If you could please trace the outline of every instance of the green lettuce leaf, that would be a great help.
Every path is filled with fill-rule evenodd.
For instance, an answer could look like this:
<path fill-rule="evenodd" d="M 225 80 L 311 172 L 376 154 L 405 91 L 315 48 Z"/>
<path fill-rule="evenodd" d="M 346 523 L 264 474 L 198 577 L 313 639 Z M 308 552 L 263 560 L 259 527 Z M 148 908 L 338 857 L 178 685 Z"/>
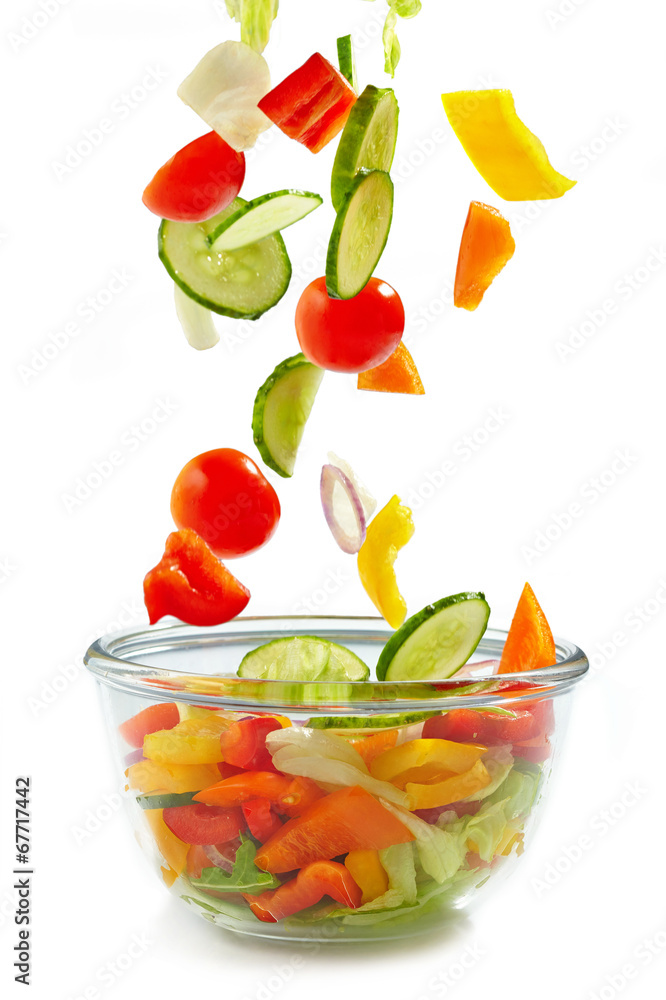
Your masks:
<path fill-rule="evenodd" d="M 519 769 L 518 759 L 515 759 L 513 767 L 501 785 L 486 799 L 486 803 L 495 803 L 500 801 L 504 802 L 504 811 L 507 821 L 511 821 L 527 814 L 531 809 L 535 799 L 540 777 L 540 770 L 524 772 Z"/>
<path fill-rule="evenodd" d="M 385 60 L 385 71 L 393 77 L 401 55 L 401 49 L 396 30 L 398 17 L 405 19 L 411 18 L 420 12 L 422 5 L 422 0 L 387 0 L 389 8 L 383 31 L 383 40 Z"/>
<path fill-rule="evenodd" d="M 417 897 L 416 870 L 412 843 L 396 844 L 379 852 L 379 857 L 388 877 L 389 889 L 400 893 L 403 902 L 414 903 Z"/>
<path fill-rule="evenodd" d="M 272 24 L 278 12 L 279 0 L 225 0 L 228 14 L 241 25 L 241 40 L 259 53 L 263 52 L 269 40 Z"/>
<path fill-rule="evenodd" d="M 194 887 L 213 889 L 219 892 L 247 893 L 253 895 L 259 894 L 267 890 L 277 888 L 280 884 L 274 875 L 260 870 L 255 864 L 256 846 L 253 841 L 241 834 L 241 844 L 237 852 L 232 872 L 228 873 L 217 867 L 203 868 L 200 879 L 191 879 L 191 883 Z"/>
<path fill-rule="evenodd" d="M 483 800 L 494 794 L 500 787 L 508 776 L 512 769 L 514 760 L 508 748 L 502 746 L 489 749 L 481 759 L 483 764 L 489 772 L 491 780 L 489 785 L 462 800 L 468 802 Z"/>
<path fill-rule="evenodd" d="M 423 871 L 441 885 L 453 877 L 463 864 L 467 850 L 464 839 L 456 831 L 452 833 L 427 822 L 401 807 L 382 799 L 382 804 L 400 820 L 414 835 L 416 848 Z"/>

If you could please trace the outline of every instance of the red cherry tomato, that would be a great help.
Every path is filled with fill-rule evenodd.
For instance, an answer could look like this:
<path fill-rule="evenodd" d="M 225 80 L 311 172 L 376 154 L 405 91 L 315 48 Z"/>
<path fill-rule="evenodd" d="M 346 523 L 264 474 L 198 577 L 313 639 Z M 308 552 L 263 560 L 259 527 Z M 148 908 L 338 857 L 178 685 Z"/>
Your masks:
<path fill-rule="evenodd" d="M 171 513 L 178 528 L 190 528 L 202 537 L 215 554 L 222 558 L 232 558 L 254 551 L 264 545 L 275 532 L 280 516 L 280 505 L 277 495 L 256 464 L 246 455 L 234 449 L 222 448 L 203 453 L 186 464 L 177 477 L 171 496 Z"/>
<path fill-rule="evenodd" d="M 246 829 L 246 823 L 240 808 L 224 808 L 207 806 L 196 802 L 189 805 L 164 808 L 163 813 L 164 822 L 174 835 L 187 844 L 200 845 L 223 843 L 233 839 Z"/>
<path fill-rule="evenodd" d="M 353 373 L 366 371 L 383 363 L 393 352 L 402 338 L 405 324 L 404 307 L 398 294 L 389 284 L 373 277 L 356 297 L 346 300 L 331 299 L 327 293 L 324 277 L 315 280 L 303 292 L 297 307 L 295 320 L 298 339 L 302 350 L 308 360 L 322 368 L 334 371 Z"/>
<path fill-rule="evenodd" d="M 179 723 L 180 719 L 178 708 L 175 703 L 160 703 L 151 705 L 124 722 L 119 727 L 119 733 L 128 744 L 136 748 L 142 747 L 146 735 L 157 731 L 171 729 Z"/>
<path fill-rule="evenodd" d="M 161 217 L 176 221 L 191 222 L 200 222 L 210 218 L 230 205 L 238 193 L 243 183 L 245 174 L 245 155 L 231 148 L 216 132 L 212 131 L 191 142 L 180 150 L 159 169 L 143 193 L 143 202 L 150 211 Z"/>

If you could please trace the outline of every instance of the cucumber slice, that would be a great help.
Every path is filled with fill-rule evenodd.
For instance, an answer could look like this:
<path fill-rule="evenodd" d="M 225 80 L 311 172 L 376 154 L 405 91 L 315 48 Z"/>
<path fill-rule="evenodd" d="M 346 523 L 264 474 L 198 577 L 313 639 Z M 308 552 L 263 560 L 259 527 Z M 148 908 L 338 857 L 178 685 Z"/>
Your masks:
<path fill-rule="evenodd" d="M 395 728 L 423 721 L 439 712 L 411 712 L 398 714 L 371 716 L 348 716 L 338 717 L 330 716 L 312 717 L 305 724 L 307 728 L 364 731 L 364 732 L 388 728 Z"/>
<path fill-rule="evenodd" d="M 338 299 L 350 299 L 360 293 L 370 279 L 385 248 L 391 224 L 393 208 L 393 184 L 388 173 L 378 170 L 362 170 L 356 178 L 338 213 L 328 247 L 326 266 L 326 288 L 330 297 Z"/>
<path fill-rule="evenodd" d="M 233 251 L 264 239 L 292 225 L 312 212 L 323 203 L 323 199 L 316 193 L 286 189 L 261 196 L 246 203 L 231 215 L 221 221 L 214 231 L 207 236 L 207 242 L 215 251 Z"/>
<path fill-rule="evenodd" d="M 218 227 L 222 221 L 239 210 L 247 202 L 237 197 L 226 210 L 201 223 L 186 223 L 163 220 L 160 226 L 158 241 L 159 256 L 170 276 L 183 291 L 198 303 L 217 313 L 234 318 L 256 319 L 278 302 L 287 290 L 291 277 L 291 264 L 282 238 L 279 233 L 235 251 L 216 251 L 209 246 L 206 237 Z"/>
<path fill-rule="evenodd" d="M 435 680 L 449 678 L 466 662 L 477 646 L 485 631 L 490 613 L 490 609 L 482 593 L 461 593 L 443 599 L 425 608 L 407 620 L 388 641 L 381 653 L 376 667 L 378 680 Z"/>
<path fill-rule="evenodd" d="M 337 47 L 338 61 L 341 74 L 345 77 L 355 91 L 357 91 L 357 82 L 355 61 L 353 49 L 352 38 L 350 34 L 337 38 Z"/>
<path fill-rule="evenodd" d="M 340 140 L 333 167 L 331 186 L 331 195 L 334 208 L 339 211 L 357 173 L 363 168 L 389 171 L 393 161 L 397 139 L 399 109 L 394 92 L 389 88 L 381 89 L 368 85 L 352 107 Z"/>
<path fill-rule="evenodd" d="M 192 803 L 197 792 L 175 793 L 151 794 L 139 795 L 136 799 L 137 803 L 144 809 L 163 809 L 187 805 Z"/>
<path fill-rule="evenodd" d="M 285 478 L 292 477 L 297 454 L 307 420 L 325 372 L 307 360 L 303 354 L 298 354 L 280 363 L 260 388 L 255 399 L 252 422 L 254 441 L 266 465 Z"/>
<path fill-rule="evenodd" d="M 251 651 L 243 658 L 237 672 L 239 677 L 302 682 L 320 681 L 325 682 L 366 681 L 369 676 L 369 668 L 360 658 L 343 646 L 314 636 L 281 637 Z"/>

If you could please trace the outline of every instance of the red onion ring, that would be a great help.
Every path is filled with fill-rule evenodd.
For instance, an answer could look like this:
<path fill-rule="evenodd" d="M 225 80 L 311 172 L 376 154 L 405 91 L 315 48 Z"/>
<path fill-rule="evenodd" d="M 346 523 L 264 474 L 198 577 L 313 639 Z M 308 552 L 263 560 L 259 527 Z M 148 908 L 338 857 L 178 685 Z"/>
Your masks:
<path fill-rule="evenodd" d="M 213 844 L 209 845 L 205 845 L 201 848 L 214 866 L 230 873 L 232 872 L 237 850 L 241 843 L 239 837 L 226 843 L 217 845 Z"/>
<path fill-rule="evenodd" d="M 322 469 L 320 484 L 320 495 L 325 518 L 336 542 L 343 551 L 349 554 L 357 553 L 362 546 L 366 533 L 366 520 L 362 502 L 353 484 L 343 471 L 332 464 L 325 464 Z M 351 515 L 346 519 L 350 521 L 351 533 L 344 526 L 340 512 L 340 501 L 333 501 L 337 487 L 342 490 Z"/>

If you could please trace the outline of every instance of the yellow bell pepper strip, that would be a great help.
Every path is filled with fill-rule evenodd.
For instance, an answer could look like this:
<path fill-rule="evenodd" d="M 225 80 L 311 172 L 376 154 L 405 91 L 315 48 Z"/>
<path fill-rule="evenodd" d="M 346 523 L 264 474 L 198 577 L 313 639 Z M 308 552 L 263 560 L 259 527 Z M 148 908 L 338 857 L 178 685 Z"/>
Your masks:
<path fill-rule="evenodd" d="M 556 171 L 550 163 L 544 146 L 517 116 L 511 90 L 491 90 L 461 91 L 442 95 L 443 105 L 450 124 L 468 156 L 483 178 L 498 195 L 508 201 L 540 200 L 559 198 L 576 183 Z"/>
<path fill-rule="evenodd" d="M 219 762 L 223 760 L 220 737 L 230 726 L 230 721 L 208 712 L 209 718 L 190 719 L 180 723 L 171 729 L 148 734 L 144 741 L 144 756 L 159 763 L 176 764 L 206 764 Z"/>
<path fill-rule="evenodd" d="M 183 842 L 171 832 L 164 822 L 162 809 L 145 810 L 144 815 L 153 834 L 158 850 L 167 864 L 167 868 L 162 867 L 162 874 L 165 882 L 169 888 L 176 879 L 185 869 L 190 845 Z"/>
<path fill-rule="evenodd" d="M 414 535 L 414 526 L 410 509 L 402 504 L 398 496 L 393 496 L 383 509 L 379 511 L 368 526 L 365 540 L 358 554 L 358 571 L 364 588 L 372 601 L 391 627 L 397 629 L 404 623 L 407 609 L 406 604 L 398 589 L 395 572 L 393 567 L 399 551 Z"/>
<path fill-rule="evenodd" d="M 386 751 L 374 760 L 370 767 L 372 776 L 381 780 L 395 781 L 408 772 L 413 773 L 423 769 L 432 777 L 442 773 L 449 774 L 460 774 L 469 770 L 481 757 L 486 751 L 486 747 L 473 744 L 462 744 L 440 739 L 416 739 L 402 744 Z"/>
<path fill-rule="evenodd" d="M 430 784 L 423 784 L 408 782 L 405 789 L 413 802 L 412 808 L 420 810 L 442 806 L 458 801 L 481 790 L 491 782 L 491 776 L 481 761 L 477 760 L 475 764 L 467 771 L 461 774 L 457 774 L 442 781 Z"/>
<path fill-rule="evenodd" d="M 126 772 L 130 788 L 135 789 L 143 793 L 182 793 L 202 790 L 220 779 L 219 769 L 216 764 L 193 765 L 165 764 L 150 760 L 144 760 L 132 765 Z"/>
<path fill-rule="evenodd" d="M 381 863 L 378 850 L 366 850 L 360 849 L 351 851 L 346 856 L 344 864 L 354 880 L 361 890 L 362 894 L 362 904 L 369 902 L 382 895 L 388 890 L 389 882 L 387 874 Z"/>

